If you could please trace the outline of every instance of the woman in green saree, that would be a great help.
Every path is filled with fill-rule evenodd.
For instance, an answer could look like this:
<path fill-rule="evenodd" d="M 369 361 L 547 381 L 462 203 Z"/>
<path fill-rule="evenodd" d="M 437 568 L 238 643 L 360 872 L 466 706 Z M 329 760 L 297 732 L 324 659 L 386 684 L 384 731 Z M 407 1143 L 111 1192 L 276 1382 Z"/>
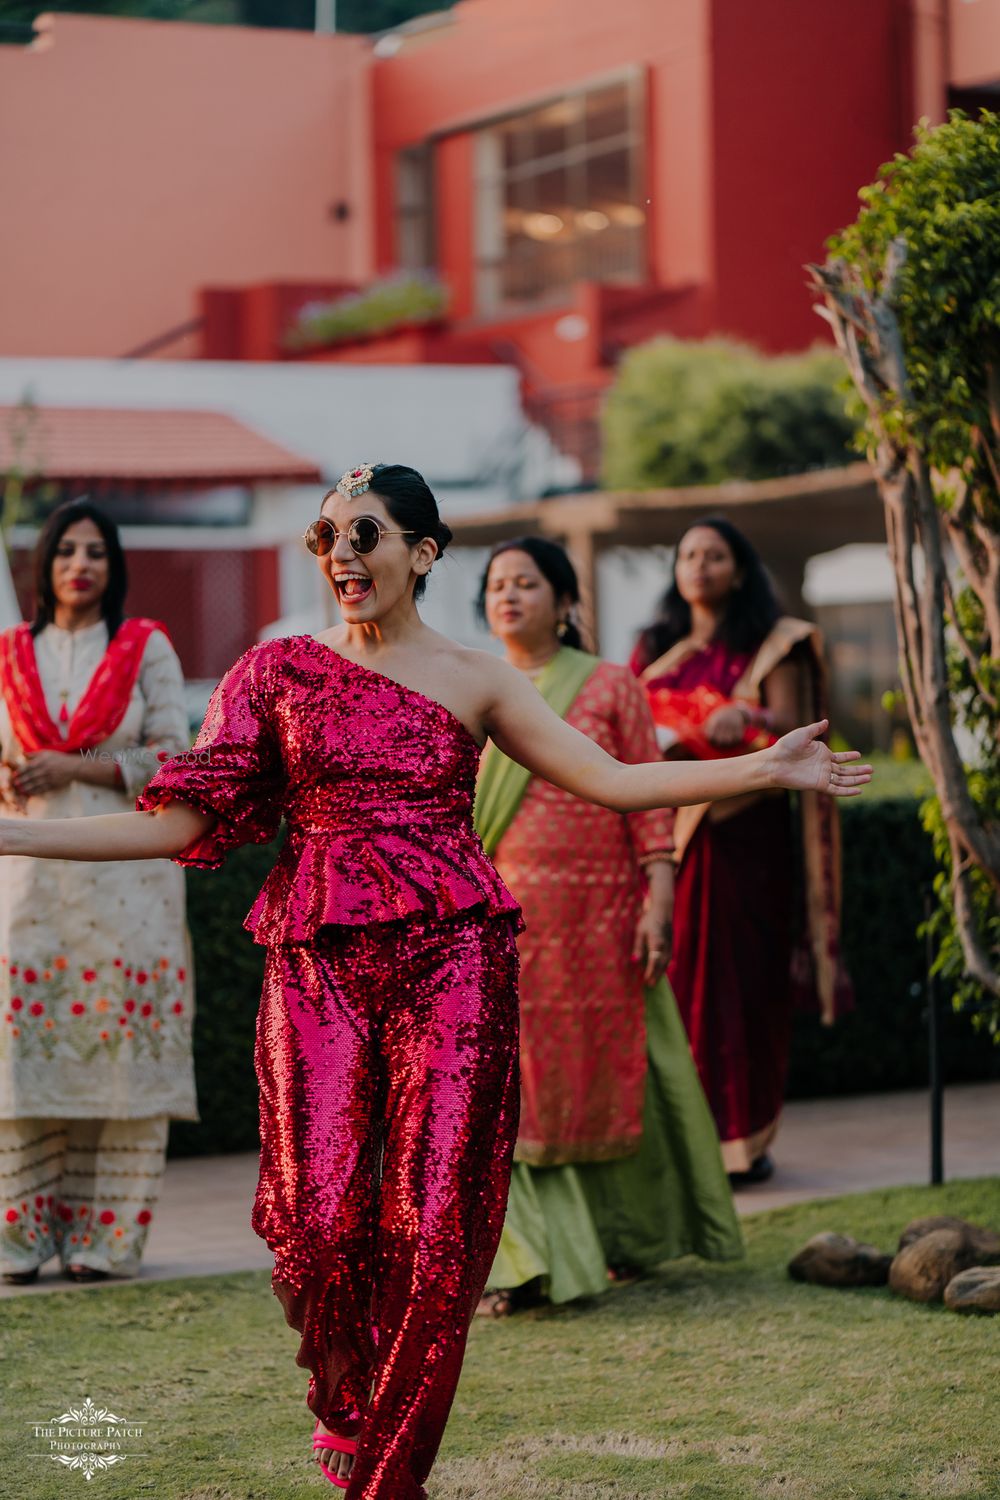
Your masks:
<path fill-rule="evenodd" d="M 741 1256 L 742 1245 L 711 1115 L 704 1099 L 674 1000 L 663 974 L 669 954 L 672 895 L 669 818 L 659 811 L 625 815 L 587 804 L 536 778 L 491 746 L 483 763 L 476 803 L 477 830 L 524 912 L 528 930 L 521 936 L 521 1123 L 505 1228 L 480 1312 L 502 1317 L 537 1286 L 553 1303 L 601 1293 L 609 1282 L 691 1252 L 716 1261 Z M 654 761 L 659 755 L 646 699 L 629 672 L 584 652 L 571 613 L 580 596 L 576 575 L 564 550 L 548 540 L 524 536 L 496 547 L 482 580 L 479 609 L 512 664 L 527 673 L 553 709 L 622 762 Z"/>

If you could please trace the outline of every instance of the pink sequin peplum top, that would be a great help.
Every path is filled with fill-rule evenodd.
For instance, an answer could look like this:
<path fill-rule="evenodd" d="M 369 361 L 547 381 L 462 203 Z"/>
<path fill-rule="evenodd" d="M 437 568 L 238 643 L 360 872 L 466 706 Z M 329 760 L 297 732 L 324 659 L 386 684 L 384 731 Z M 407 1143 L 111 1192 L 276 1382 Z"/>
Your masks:
<path fill-rule="evenodd" d="M 466 728 L 444 705 L 344 657 L 309 635 L 272 640 L 252 647 L 217 686 L 193 749 L 164 763 L 136 802 L 145 811 L 176 798 L 217 817 L 213 827 L 176 857 L 181 864 L 217 869 L 230 849 L 248 842 L 270 842 L 285 817 L 288 838 L 244 925 L 260 944 L 307 944 L 323 926 L 390 922 L 414 917 L 447 918 L 466 910 L 516 917 L 519 909 L 482 848 L 471 821 L 479 748 Z"/>

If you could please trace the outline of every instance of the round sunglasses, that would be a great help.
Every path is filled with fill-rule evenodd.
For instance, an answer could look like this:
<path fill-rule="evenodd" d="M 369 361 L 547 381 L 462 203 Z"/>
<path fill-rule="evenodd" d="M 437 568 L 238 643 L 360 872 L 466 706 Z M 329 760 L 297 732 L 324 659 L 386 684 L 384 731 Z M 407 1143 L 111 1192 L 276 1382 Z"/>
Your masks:
<path fill-rule="evenodd" d="M 312 523 L 305 532 L 303 538 L 308 549 L 313 554 L 320 557 L 328 555 L 335 545 L 339 535 L 346 535 L 349 544 L 356 555 L 365 556 L 375 551 L 383 537 L 417 535 L 411 531 L 390 531 L 384 528 L 375 517 L 362 516 L 355 519 L 344 533 L 338 533 L 332 522 L 322 517 Z"/>

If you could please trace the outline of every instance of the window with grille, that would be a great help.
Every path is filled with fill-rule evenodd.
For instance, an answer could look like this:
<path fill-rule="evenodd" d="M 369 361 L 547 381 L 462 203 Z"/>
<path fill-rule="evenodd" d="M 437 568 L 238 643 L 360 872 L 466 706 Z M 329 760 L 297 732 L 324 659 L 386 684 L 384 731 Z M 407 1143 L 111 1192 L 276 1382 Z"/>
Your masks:
<path fill-rule="evenodd" d="M 395 179 L 397 262 L 401 269 L 412 271 L 428 270 L 434 267 L 436 255 L 434 223 L 433 146 L 430 142 L 401 150 L 395 158 Z"/>
<path fill-rule="evenodd" d="M 484 312 L 557 298 L 572 282 L 583 279 L 632 285 L 644 279 L 646 256 L 645 205 L 642 177 L 643 93 L 641 76 L 631 76 L 569 95 L 495 123 L 476 132 L 476 191 L 477 309 Z"/>

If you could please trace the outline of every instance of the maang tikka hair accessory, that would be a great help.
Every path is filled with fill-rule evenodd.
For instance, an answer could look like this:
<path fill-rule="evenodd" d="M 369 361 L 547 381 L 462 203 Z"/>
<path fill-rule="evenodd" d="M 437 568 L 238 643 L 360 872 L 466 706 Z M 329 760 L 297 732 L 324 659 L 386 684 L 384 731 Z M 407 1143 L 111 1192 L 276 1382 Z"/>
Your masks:
<path fill-rule="evenodd" d="M 347 498 L 354 498 L 368 491 L 373 478 L 373 465 L 365 464 L 345 472 L 335 486 L 336 490 Z"/>

